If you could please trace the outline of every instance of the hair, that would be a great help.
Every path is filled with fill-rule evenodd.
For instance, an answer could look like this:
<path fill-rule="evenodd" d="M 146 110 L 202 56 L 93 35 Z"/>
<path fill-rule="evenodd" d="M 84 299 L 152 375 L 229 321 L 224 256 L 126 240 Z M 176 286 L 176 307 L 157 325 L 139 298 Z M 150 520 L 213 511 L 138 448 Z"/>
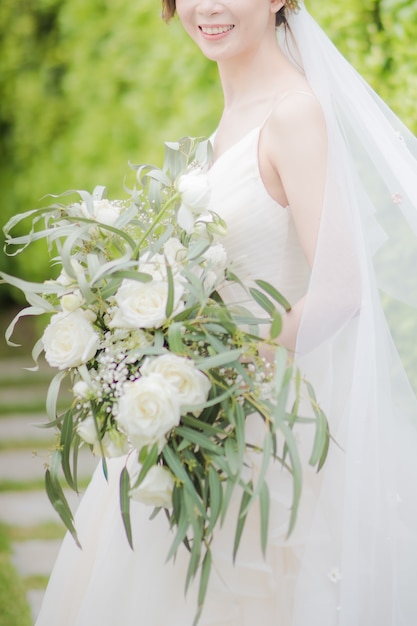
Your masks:
<path fill-rule="evenodd" d="M 275 17 L 276 21 L 276 26 L 277 28 L 282 25 L 287 26 L 287 11 L 293 12 L 299 10 L 299 4 L 298 0 L 286 0 L 286 4 L 277 12 Z M 164 20 L 168 22 L 175 14 L 176 8 L 176 0 L 162 0 L 162 16 Z"/>

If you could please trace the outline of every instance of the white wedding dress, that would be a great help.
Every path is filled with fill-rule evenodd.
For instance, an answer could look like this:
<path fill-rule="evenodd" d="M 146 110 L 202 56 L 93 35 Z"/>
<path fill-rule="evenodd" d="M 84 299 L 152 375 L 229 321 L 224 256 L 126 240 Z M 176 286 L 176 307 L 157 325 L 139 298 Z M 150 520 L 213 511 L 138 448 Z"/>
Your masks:
<path fill-rule="evenodd" d="M 182 550 L 175 563 L 165 563 L 172 536 L 164 513 L 150 522 L 151 508 L 132 500 L 132 521 L 134 540 L 134 552 L 128 546 L 121 520 L 118 491 L 118 478 L 123 459 L 109 461 L 110 480 L 107 484 L 100 465 L 80 504 L 75 522 L 82 549 L 77 548 L 71 536 L 66 536 L 51 578 L 36 626 L 90 626 L 95 623 L 104 626 L 164 626 L 191 626 L 195 613 L 195 589 L 183 596 L 187 557 Z M 209 173 L 212 192 L 211 205 L 226 221 L 229 227 L 226 237 L 222 240 L 239 276 L 247 280 L 262 278 L 271 282 L 294 302 L 304 294 L 308 280 L 308 269 L 296 237 L 289 208 L 283 209 L 268 194 L 261 180 L 257 159 L 259 128 L 255 128 L 214 163 Z M 260 552 L 260 532 L 257 509 L 252 512 L 248 519 L 236 565 L 231 564 L 236 515 L 235 509 L 216 539 L 213 548 L 214 565 L 205 609 L 200 622 L 201 626 L 253 626 L 259 622 L 264 626 L 287 626 L 290 622 L 292 591 L 297 570 L 298 549 L 294 539 L 285 541 L 292 484 L 277 466 L 272 472 L 271 482 L 272 510 L 268 553 L 266 561 Z M 242 292 L 233 293 L 233 289 L 226 289 L 223 295 L 229 300 L 242 302 Z M 251 436 L 256 439 L 258 424 L 254 421 L 250 426 Z"/>
<path fill-rule="evenodd" d="M 286 539 L 292 481 L 275 465 L 268 476 L 271 495 L 271 520 L 266 559 L 261 556 L 257 506 L 249 515 L 235 567 L 231 557 L 236 518 L 231 514 L 213 542 L 213 570 L 200 626 L 415 626 L 417 615 L 417 402 L 400 363 L 381 304 L 381 292 L 388 311 L 388 321 L 403 354 L 402 359 L 412 375 L 415 338 L 408 330 L 417 305 L 415 270 L 417 262 L 417 142 L 342 58 L 303 8 L 289 19 L 292 34 L 281 45 L 302 69 L 323 106 L 329 137 L 329 169 L 318 244 L 313 267 L 310 273 L 296 237 L 290 209 L 279 206 L 268 194 L 261 179 L 257 158 L 260 128 L 255 128 L 211 165 L 212 209 L 225 218 L 229 229 L 223 242 L 240 276 L 249 282 L 259 277 L 272 283 L 293 303 L 308 292 L 297 340 L 296 362 L 313 386 L 329 421 L 333 439 L 324 469 L 317 475 L 308 465 L 308 439 L 303 428 L 298 443 L 304 455 L 303 491 L 295 532 Z M 192 626 L 196 605 L 194 586 L 183 596 L 187 556 L 181 549 L 175 562 L 165 562 L 172 539 L 164 513 L 149 521 L 151 508 L 132 502 L 133 552 L 128 546 L 119 512 L 118 477 L 122 459 L 109 462 L 110 479 L 107 484 L 99 467 L 79 507 L 75 522 L 83 550 L 67 535 L 55 566 L 36 626 Z M 229 288 L 222 294 L 230 302 L 242 300 L 241 289 Z M 255 419 L 250 422 L 248 436 L 257 438 L 260 425 Z"/>

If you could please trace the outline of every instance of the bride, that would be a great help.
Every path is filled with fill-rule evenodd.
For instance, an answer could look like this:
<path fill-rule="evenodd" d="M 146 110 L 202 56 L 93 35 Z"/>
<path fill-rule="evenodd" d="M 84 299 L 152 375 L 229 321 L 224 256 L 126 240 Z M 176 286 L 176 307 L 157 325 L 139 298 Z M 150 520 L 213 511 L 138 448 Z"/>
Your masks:
<path fill-rule="evenodd" d="M 223 245 L 248 281 L 259 276 L 274 284 L 292 303 L 280 339 L 314 387 L 318 400 L 328 416 L 332 437 L 328 461 L 319 476 L 305 468 L 301 508 L 295 532 L 286 539 L 287 485 L 278 470 L 269 478 L 272 499 L 269 541 L 265 559 L 258 548 L 259 523 L 254 513 L 248 521 L 236 565 L 231 564 L 231 530 L 226 523 L 217 536 L 213 552 L 214 569 L 200 626 L 410 626 L 417 623 L 417 402 L 410 383 L 417 370 L 408 320 L 417 306 L 415 270 L 417 259 L 417 142 L 339 54 L 299 2 L 276 0 L 164 0 L 164 16 L 168 21 L 176 11 L 186 31 L 206 56 L 217 63 L 224 94 L 224 111 L 213 138 L 214 158 L 209 172 L 213 208 L 230 226 Z M 118 497 L 118 459 L 109 461 L 110 482 L 97 471 L 77 512 L 76 525 L 83 550 L 77 548 L 71 537 L 66 537 L 50 581 L 36 626 L 163 626 L 192 626 L 195 609 L 194 588 L 184 597 L 185 554 L 179 554 L 175 564 L 165 562 L 171 539 L 164 516 L 149 521 L 149 510 L 136 502 L 132 503 L 135 552 L 128 547 L 120 517 Z M 230 302 L 237 294 L 225 291 Z"/>

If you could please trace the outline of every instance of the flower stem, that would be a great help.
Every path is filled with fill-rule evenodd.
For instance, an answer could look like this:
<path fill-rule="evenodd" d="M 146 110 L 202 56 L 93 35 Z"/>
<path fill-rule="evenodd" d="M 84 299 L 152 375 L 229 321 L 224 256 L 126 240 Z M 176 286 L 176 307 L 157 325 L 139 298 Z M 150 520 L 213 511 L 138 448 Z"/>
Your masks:
<path fill-rule="evenodd" d="M 145 233 L 142 236 L 138 242 L 135 249 L 133 253 L 133 258 L 138 260 L 140 250 L 142 245 L 148 238 L 150 234 L 159 223 L 160 223 L 170 207 L 173 204 L 180 198 L 180 192 L 175 192 L 168 200 L 159 213 L 156 218 Z"/>

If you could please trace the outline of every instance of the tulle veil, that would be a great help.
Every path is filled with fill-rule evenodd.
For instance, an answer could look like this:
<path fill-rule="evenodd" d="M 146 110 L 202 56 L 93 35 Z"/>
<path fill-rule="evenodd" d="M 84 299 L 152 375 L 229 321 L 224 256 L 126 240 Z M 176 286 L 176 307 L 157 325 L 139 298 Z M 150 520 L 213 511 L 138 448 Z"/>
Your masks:
<path fill-rule="evenodd" d="M 334 441 L 325 467 L 318 479 L 307 479 L 305 489 L 314 491 L 315 505 L 308 514 L 311 522 L 300 537 L 299 572 L 295 589 L 293 626 L 408 626 L 417 623 L 417 399 L 417 348 L 415 342 L 417 310 L 417 140 L 337 51 L 304 7 L 289 16 L 289 28 L 278 33 L 280 45 L 290 59 L 302 69 L 322 105 L 327 124 L 329 140 L 329 160 L 326 193 L 316 254 L 297 342 L 296 361 L 315 388 L 318 399 L 328 416 Z"/>
<path fill-rule="evenodd" d="M 287 579 L 279 578 L 279 588 L 274 590 L 274 624 L 282 626 L 412 626 L 417 620 L 417 401 L 410 380 L 417 389 L 417 358 L 413 335 L 417 310 L 417 283 L 414 271 L 417 266 L 417 141 L 343 58 L 303 7 L 288 17 L 289 29 L 279 31 L 280 44 L 290 59 L 304 71 L 324 110 L 329 136 L 329 168 L 319 239 L 297 342 L 295 360 L 314 387 L 317 398 L 328 417 L 333 439 L 325 466 L 319 474 L 305 468 L 299 522 L 289 540 L 277 538 L 278 551 L 270 551 L 272 560 L 279 553 Z M 117 471 L 109 489 L 97 473 L 90 488 L 90 497 L 82 501 L 76 517 L 84 550 L 79 552 L 70 536 L 65 539 L 37 625 L 47 626 L 97 623 L 152 626 L 193 623 L 194 609 L 192 601 L 184 608 L 182 572 L 186 569 L 179 558 L 174 569 L 164 564 L 170 541 L 161 516 L 149 523 L 149 513 L 137 507 L 132 523 L 141 532 L 135 554 L 129 551 L 118 510 Z M 245 623 L 266 623 L 263 616 L 266 569 L 249 569 L 248 586 L 240 588 L 241 595 L 259 601 Z M 234 610 L 228 595 L 224 604 L 208 612 L 204 624 L 242 624 L 240 618 L 228 619 L 227 610 Z M 251 558 L 254 547 L 244 544 Z"/>

